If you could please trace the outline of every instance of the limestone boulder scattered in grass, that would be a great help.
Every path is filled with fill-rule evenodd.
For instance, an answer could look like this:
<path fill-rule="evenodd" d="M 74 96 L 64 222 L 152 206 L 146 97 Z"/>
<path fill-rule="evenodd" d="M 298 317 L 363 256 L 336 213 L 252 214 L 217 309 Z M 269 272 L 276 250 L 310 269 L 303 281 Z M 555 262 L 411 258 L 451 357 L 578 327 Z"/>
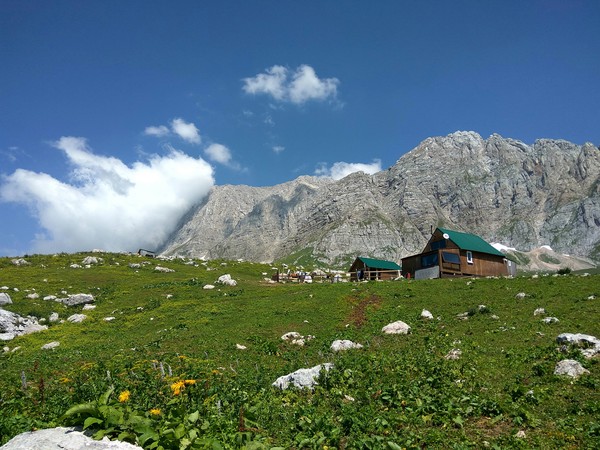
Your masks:
<path fill-rule="evenodd" d="M 582 366 L 577 360 L 566 359 L 558 362 L 555 367 L 554 374 L 568 376 L 573 378 L 577 378 L 584 374 L 588 374 L 590 372 Z"/>
<path fill-rule="evenodd" d="M 93 439 L 85 434 L 77 428 L 69 428 L 60 427 L 56 428 L 46 429 L 23 433 L 16 436 L 3 446 L 1 450 L 133 450 L 141 449 L 143 448 L 126 442 L 116 441 L 111 441 L 106 438 L 98 441 Z"/>
<path fill-rule="evenodd" d="M 382 328 L 382 332 L 386 334 L 409 334 L 411 329 L 409 325 L 402 321 L 397 321 L 387 325 Z"/>
<path fill-rule="evenodd" d="M 363 345 L 359 343 L 356 343 L 350 340 L 334 340 L 330 347 L 331 350 L 336 352 L 348 350 L 353 349 L 358 349 L 363 348 Z"/>
<path fill-rule="evenodd" d="M 292 386 L 302 389 L 306 388 L 311 389 L 318 384 L 317 380 L 322 370 L 328 371 L 335 366 L 331 363 L 325 363 L 309 368 L 304 368 L 278 378 L 272 385 L 280 389 L 285 390 Z"/>
<path fill-rule="evenodd" d="M 0 292 L 0 306 L 4 306 L 7 305 L 12 304 L 12 300 L 8 293 L 2 292 Z"/>

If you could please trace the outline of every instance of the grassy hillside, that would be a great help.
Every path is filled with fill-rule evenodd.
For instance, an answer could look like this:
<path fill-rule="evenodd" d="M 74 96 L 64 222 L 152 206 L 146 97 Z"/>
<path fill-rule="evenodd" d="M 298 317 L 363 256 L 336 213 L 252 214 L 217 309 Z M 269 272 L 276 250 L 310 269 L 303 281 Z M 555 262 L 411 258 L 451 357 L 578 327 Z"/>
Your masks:
<path fill-rule="evenodd" d="M 86 254 L 29 257 L 30 266 L 14 266 L 9 259 L 0 259 L 0 286 L 8 286 L 13 303 L 4 309 L 45 319 L 56 311 L 62 320 L 83 309 L 43 300 L 43 296 L 93 293 L 96 307 L 83 323 L 47 323 L 50 329 L 2 343 L 10 350 L 0 353 L 0 443 L 25 430 L 72 424 L 86 425 L 100 435 L 141 443 L 150 448 L 600 448 L 600 366 L 598 358 L 587 360 L 577 350 L 557 351 L 556 336 L 564 332 L 600 335 L 600 276 L 547 276 L 510 279 L 444 280 L 324 284 L 269 284 L 263 280 L 270 266 L 240 262 L 160 261 L 119 254 L 93 254 L 104 261 L 88 268 L 70 268 L 81 263 Z M 326 362 L 335 363 L 313 391 L 280 391 L 271 386 L 278 376 Z M 566 358 L 578 359 L 591 373 L 575 380 L 552 375 L 557 362 Z M 413 328 L 407 336 L 382 335 L 381 327 L 401 319 Z M 333 353 L 329 347 L 334 339 L 349 339 L 364 345 L 364 349 Z M 280 340 L 289 330 L 316 337 L 301 347 Z M 532 312 L 541 306 L 560 322 L 546 325 Z M 214 281 L 229 272 L 238 286 L 218 286 Z M 423 308 L 431 311 L 436 319 L 428 321 L 419 318 Z M 453 349 L 461 349 L 460 360 L 444 358 Z M 154 271 L 156 264 L 175 270 L 169 274 Z M 61 344 L 51 351 L 40 348 L 53 340 Z M 457 313 L 470 312 L 469 320 L 458 320 Z M 64 415 L 72 406 L 84 404 L 78 411 Z M 523 300 L 515 297 L 519 291 L 528 294 Z M 205 284 L 216 284 L 213 290 L 202 289 Z M 129 267 L 130 263 L 143 264 L 139 269 Z M 26 298 L 36 291 L 38 299 Z"/>

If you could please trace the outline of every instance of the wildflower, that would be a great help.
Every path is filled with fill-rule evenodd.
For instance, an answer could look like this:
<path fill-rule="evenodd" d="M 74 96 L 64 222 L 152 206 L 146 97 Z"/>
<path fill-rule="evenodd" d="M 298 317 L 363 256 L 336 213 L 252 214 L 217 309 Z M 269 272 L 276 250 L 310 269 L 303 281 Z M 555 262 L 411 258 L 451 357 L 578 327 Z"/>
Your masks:
<path fill-rule="evenodd" d="M 177 396 L 178 395 L 179 395 L 181 391 L 185 386 L 185 382 L 183 381 L 178 381 L 172 384 L 171 385 L 171 390 L 173 391 L 173 395 Z"/>
<path fill-rule="evenodd" d="M 121 403 L 127 402 L 129 400 L 130 396 L 130 392 L 129 390 L 125 390 L 119 394 L 118 401 Z"/>
<path fill-rule="evenodd" d="M 67 377 L 63 377 L 62 379 L 61 377 L 61 382 L 63 383 L 67 383 L 72 382 L 70 381 L 72 380 Z"/>
<path fill-rule="evenodd" d="M 153 408 L 149 411 L 152 416 L 157 416 L 161 414 L 161 410 L 158 408 Z"/>
<path fill-rule="evenodd" d="M 194 379 L 188 379 L 184 381 L 185 385 L 192 385 L 196 384 L 196 380 Z"/>

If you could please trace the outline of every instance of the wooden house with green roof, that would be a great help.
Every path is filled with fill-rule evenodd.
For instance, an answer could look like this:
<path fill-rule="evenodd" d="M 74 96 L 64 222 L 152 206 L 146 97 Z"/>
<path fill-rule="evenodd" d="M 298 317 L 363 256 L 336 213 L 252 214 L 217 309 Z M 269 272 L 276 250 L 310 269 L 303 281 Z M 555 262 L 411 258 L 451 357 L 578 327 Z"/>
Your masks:
<path fill-rule="evenodd" d="M 455 231 L 438 227 L 432 235 L 424 249 L 420 254 L 407 257 L 402 259 L 402 273 L 405 278 L 425 279 L 458 276 L 507 276 L 516 274 L 516 266 L 514 262 L 506 259 L 505 255 L 478 236 L 473 234 Z"/>
<path fill-rule="evenodd" d="M 374 280 L 392 280 L 398 278 L 401 274 L 401 268 L 396 262 L 363 257 L 357 257 L 349 270 L 351 277 L 351 281 Z"/>

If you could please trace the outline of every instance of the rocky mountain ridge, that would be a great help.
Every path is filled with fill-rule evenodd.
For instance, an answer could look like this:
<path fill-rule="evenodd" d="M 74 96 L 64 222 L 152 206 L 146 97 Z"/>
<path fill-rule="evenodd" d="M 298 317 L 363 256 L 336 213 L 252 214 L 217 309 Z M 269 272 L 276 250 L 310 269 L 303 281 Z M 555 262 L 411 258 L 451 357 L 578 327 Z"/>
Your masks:
<path fill-rule="evenodd" d="M 530 145 L 494 134 L 486 140 L 475 132 L 456 132 L 444 137 L 427 138 L 388 169 L 370 176 L 358 171 L 340 180 L 305 176 L 273 187 L 216 186 L 202 203 L 188 213 L 178 228 L 160 250 L 162 254 L 212 258 L 244 259 L 260 261 L 317 259 L 327 264 L 346 263 L 360 255 L 399 261 L 402 257 L 420 252 L 430 236 L 431 229 L 440 226 L 478 234 L 488 241 L 527 251 L 549 244 L 556 252 L 600 260 L 600 149 L 590 143 L 578 145 L 562 140 L 541 139 Z"/>

